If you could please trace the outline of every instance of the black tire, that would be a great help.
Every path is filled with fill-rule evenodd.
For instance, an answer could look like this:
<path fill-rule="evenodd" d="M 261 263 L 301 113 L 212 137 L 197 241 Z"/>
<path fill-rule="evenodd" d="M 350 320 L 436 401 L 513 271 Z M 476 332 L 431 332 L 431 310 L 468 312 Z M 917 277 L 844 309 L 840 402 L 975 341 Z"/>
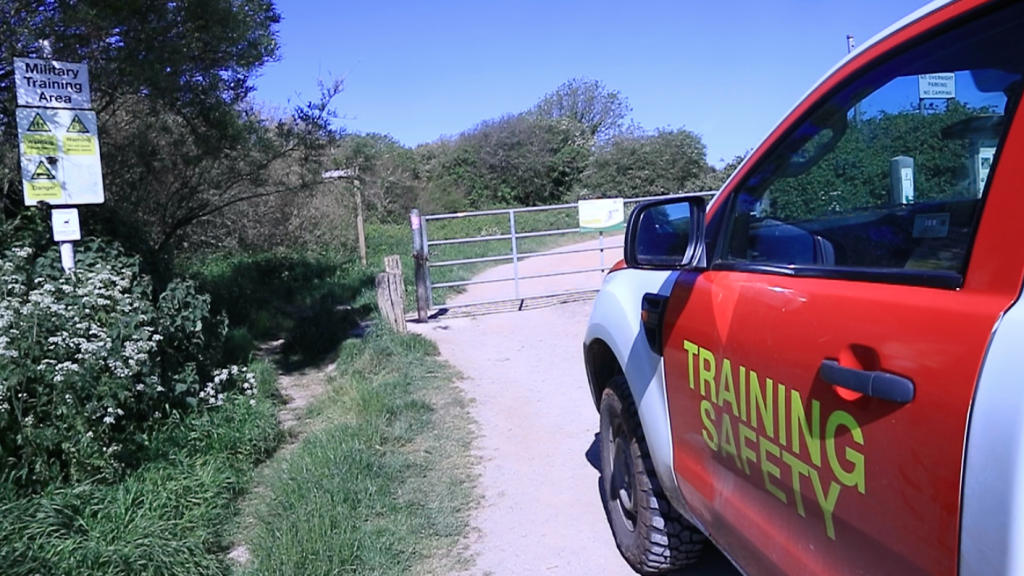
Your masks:
<path fill-rule="evenodd" d="M 706 537 L 674 509 L 666 497 L 656 475 L 632 396 L 624 377 L 618 376 L 610 381 L 602 396 L 600 410 L 601 491 L 607 514 L 618 549 L 629 565 L 638 573 L 646 576 L 663 574 L 676 570 L 696 561 L 702 552 Z"/>

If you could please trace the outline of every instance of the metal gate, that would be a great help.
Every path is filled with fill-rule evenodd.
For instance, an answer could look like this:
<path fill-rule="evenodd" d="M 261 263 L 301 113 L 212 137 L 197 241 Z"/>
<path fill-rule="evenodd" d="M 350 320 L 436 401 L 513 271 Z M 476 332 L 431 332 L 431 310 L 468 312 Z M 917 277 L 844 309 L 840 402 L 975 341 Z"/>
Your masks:
<path fill-rule="evenodd" d="M 523 284 L 531 280 L 563 276 L 604 273 L 620 259 L 623 246 L 621 234 L 607 234 L 601 231 L 582 234 L 575 220 L 578 203 L 558 205 L 431 215 L 421 215 L 417 209 L 410 214 L 413 241 L 417 295 L 417 310 L 420 321 L 426 321 L 431 311 L 509 303 L 521 309 L 527 300 L 592 294 L 600 289 L 600 279 L 587 280 L 575 288 L 539 292 L 523 290 Z M 487 218 L 491 221 L 502 220 L 505 229 L 474 236 L 454 236 L 439 233 L 440 239 L 431 239 L 428 229 L 440 228 L 443 223 Z M 559 264 L 551 271 L 521 274 L 520 265 L 524 259 L 547 258 L 580 253 L 598 253 L 597 261 L 587 266 L 574 268 Z M 511 262 L 511 274 L 480 278 L 431 281 L 434 275 L 451 275 L 447 272 L 461 266 Z M 508 283 L 502 293 L 466 302 L 438 304 L 438 290 L 450 295 L 452 290 L 474 285 Z M 713 197 L 716 191 L 661 196 L 624 199 L 627 217 L 632 208 L 645 201 L 690 196 Z M 491 254 L 446 258 L 444 252 L 452 252 L 456 246 L 489 246 Z M 561 248 L 550 246 L 535 246 L 545 242 L 561 244 L 551 238 L 571 235 L 590 240 L 590 245 Z M 545 213 L 552 213 L 563 212 L 563 217 L 547 218 L 540 226 L 523 226 L 523 221 Z"/>

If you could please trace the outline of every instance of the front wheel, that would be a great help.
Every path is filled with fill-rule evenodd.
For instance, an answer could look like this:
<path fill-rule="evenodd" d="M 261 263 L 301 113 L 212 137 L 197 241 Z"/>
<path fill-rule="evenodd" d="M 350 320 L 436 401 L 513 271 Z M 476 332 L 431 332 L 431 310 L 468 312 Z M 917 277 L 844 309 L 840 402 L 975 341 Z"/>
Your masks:
<path fill-rule="evenodd" d="M 637 412 L 625 378 L 620 375 L 611 381 L 603 393 L 600 406 L 600 431 L 601 483 L 602 497 L 617 546 L 623 557 L 634 570 L 643 575 L 658 575 L 676 570 L 697 560 L 703 548 L 705 536 L 674 509 L 665 496 L 654 470 Z"/>

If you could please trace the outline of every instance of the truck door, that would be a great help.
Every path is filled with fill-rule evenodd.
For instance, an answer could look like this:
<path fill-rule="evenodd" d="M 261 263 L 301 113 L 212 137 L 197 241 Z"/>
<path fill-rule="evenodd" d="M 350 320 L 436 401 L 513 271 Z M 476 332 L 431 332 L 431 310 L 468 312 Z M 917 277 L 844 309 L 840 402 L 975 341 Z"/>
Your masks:
<path fill-rule="evenodd" d="M 711 210 L 707 270 L 681 273 L 667 307 L 665 358 L 675 467 L 686 502 L 714 540 L 750 574 L 956 574 L 962 461 L 968 410 L 993 326 L 1019 293 L 1024 260 L 1024 128 L 1011 126 L 1024 72 L 1024 5 L 965 13 L 958 2 L 906 31 L 904 38 L 867 52 L 817 89 L 754 155 Z M 925 89 L 940 99 L 919 98 Z"/>

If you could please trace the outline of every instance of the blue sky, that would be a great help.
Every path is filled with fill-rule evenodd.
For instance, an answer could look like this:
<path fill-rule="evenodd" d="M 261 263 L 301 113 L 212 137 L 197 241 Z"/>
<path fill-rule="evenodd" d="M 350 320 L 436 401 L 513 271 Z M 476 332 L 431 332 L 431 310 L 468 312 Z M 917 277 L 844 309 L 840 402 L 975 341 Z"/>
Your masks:
<path fill-rule="evenodd" d="M 349 131 L 388 133 L 410 146 L 460 132 L 487 118 L 524 110 L 572 76 L 597 79 L 626 96 L 633 108 L 632 119 L 647 128 L 684 127 L 702 135 L 712 164 L 752 149 L 806 91 L 846 53 L 846 34 L 853 34 L 858 45 L 928 2 L 924 0 L 702 0 L 641 0 L 610 2 L 603 0 L 433 0 L 429 1 L 369 0 L 349 2 L 321 0 L 277 0 L 284 20 L 280 28 L 281 61 L 268 66 L 257 81 L 257 99 L 280 106 L 316 96 L 316 78 L 346 76 L 346 88 L 335 103 Z"/>

